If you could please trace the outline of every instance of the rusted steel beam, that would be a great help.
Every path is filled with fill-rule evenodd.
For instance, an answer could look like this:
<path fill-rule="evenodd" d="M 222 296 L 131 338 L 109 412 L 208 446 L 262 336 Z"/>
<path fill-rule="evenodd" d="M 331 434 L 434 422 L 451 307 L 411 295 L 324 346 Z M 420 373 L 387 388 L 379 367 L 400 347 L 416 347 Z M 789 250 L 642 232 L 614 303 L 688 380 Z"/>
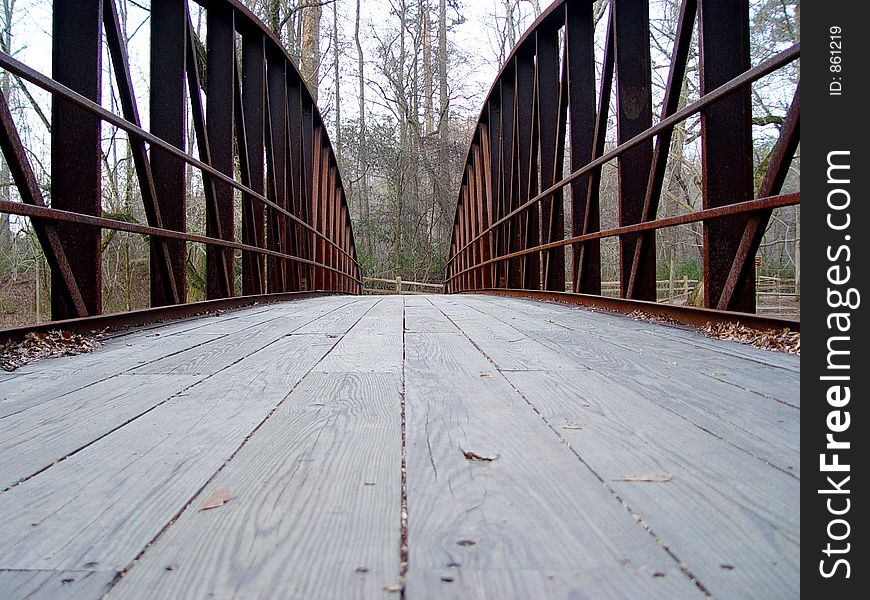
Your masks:
<path fill-rule="evenodd" d="M 548 302 L 553 302 L 590 307 L 625 314 L 641 311 L 655 317 L 666 317 L 679 324 L 700 327 L 713 323 L 734 323 L 765 331 L 787 329 L 800 333 L 800 321 L 776 317 L 761 316 L 756 314 L 653 302 L 647 301 L 582 294 L 549 291 L 492 289 L 490 290 L 474 290 L 465 293 L 492 295 L 513 298 L 526 298 Z"/>
<path fill-rule="evenodd" d="M 516 58 L 517 88 L 517 140 L 519 189 L 518 198 L 519 203 L 523 204 L 538 193 L 539 186 L 537 164 L 538 155 L 537 132 L 537 114 L 535 99 L 537 93 L 536 76 L 536 66 L 534 48 L 519 51 Z M 535 203 L 519 214 L 521 248 L 526 249 L 538 246 L 540 242 L 540 207 Z M 538 253 L 522 254 L 521 263 L 523 289 L 540 289 L 540 257 Z M 478 238 L 479 232 L 475 232 L 474 238 Z"/>
<path fill-rule="evenodd" d="M 86 225 L 93 228 L 102 228 L 179 241 L 214 245 L 229 249 L 252 252 L 302 264 L 317 264 L 318 268 L 335 271 L 332 267 L 322 265 L 292 254 L 286 254 L 233 241 L 164 229 L 160 229 L 145 225 L 65 211 L 34 205 L 0 200 L 0 212 L 24 216 L 37 219 L 82 225 Z"/>
<path fill-rule="evenodd" d="M 202 172 L 210 175 L 213 179 L 222 181 L 243 193 L 247 194 L 288 218 L 297 222 L 310 231 L 314 230 L 290 212 L 272 202 L 271 200 L 214 168 L 210 165 L 187 154 L 177 146 L 127 121 L 70 89 L 41 74 L 6 54 L 0 51 L 0 66 L 12 73 L 55 95 L 60 96 L 77 106 L 97 116 L 102 120 L 143 139 L 153 148 L 157 148 L 164 153 L 196 168 Z M 183 87 L 185 78 L 181 76 L 180 82 Z M 333 244 L 330 240 L 326 244 Z"/>
<path fill-rule="evenodd" d="M 302 129 L 303 125 L 302 100 L 302 92 L 300 82 L 296 80 L 292 73 L 288 73 L 287 92 L 288 120 L 288 192 L 293 213 L 306 223 L 309 223 L 308 204 L 302 163 L 303 141 Z M 310 259 L 309 246 L 309 234 L 296 222 L 292 223 L 294 231 L 294 238 L 298 251 L 304 256 Z M 301 290 L 310 289 L 310 271 L 306 269 L 296 269 L 296 289 Z"/>
<path fill-rule="evenodd" d="M 192 23 L 188 18 L 187 47 L 187 74 L 188 88 L 194 131 L 201 160 L 213 167 L 209 135 L 206 124 L 205 110 L 200 92 L 202 85 L 199 75 L 200 68 Z M 211 238 L 226 239 L 223 230 L 215 182 L 208 172 L 202 174 L 205 198 L 206 218 L 206 236 Z M 207 265 L 213 264 L 212 271 L 207 268 L 206 287 L 206 294 L 209 298 L 209 288 L 219 290 L 214 297 L 231 297 L 232 283 L 229 266 L 225 261 L 218 261 L 209 262 L 208 255 L 213 250 L 206 246 Z"/>
<path fill-rule="evenodd" d="M 717 220 L 755 212 L 771 210 L 800 203 L 800 193 L 795 193 L 752 200 L 699 211 L 692 213 L 619 227 L 575 237 L 496 257 L 487 262 L 511 260 L 528 253 L 538 252 L 562 245 L 562 246 L 584 242 L 589 240 L 631 234 L 679 225 L 697 222 Z M 472 266 L 468 270 L 486 267 L 487 263 Z M 458 274 L 463 275 L 466 270 L 460 270 Z"/>
<path fill-rule="evenodd" d="M 505 212 L 503 218 L 505 237 L 504 247 L 507 254 L 522 249 L 522 240 L 520 231 L 519 208 L 521 203 L 519 198 L 520 178 L 518 171 L 519 160 L 518 151 L 518 104 L 516 60 L 512 60 L 511 70 L 506 71 L 501 87 L 505 137 L 506 142 L 504 160 Z M 506 262 L 506 286 L 512 288 L 523 288 L 522 266 L 521 261 L 515 260 Z M 459 251 L 463 255 L 471 243 L 477 240 L 465 239 Z"/>
<path fill-rule="evenodd" d="M 51 202 L 56 208 L 94 215 L 101 215 L 102 179 L 100 122 L 95 116 L 58 96 L 52 96 L 51 127 Z M 102 78 L 102 0 L 84 0 L 74 3 L 62 0 L 55 0 L 53 4 L 52 49 L 52 72 L 55 80 L 95 102 L 100 102 Z M 79 228 L 73 224 L 57 224 L 56 234 L 66 254 L 87 314 L 93 315 L 102 313 L 102 245 L 99 231 Z M 69 302 L 67 283 L 62 279 L 52 278 L 51 315 L 54 320 L 79 316 L 81 310 Z M 60 265 L 52 264 L 52 273 L 60 272 Z M 45 257 L 52 261 L 56 255 L 50 254 Z"/>
<path fill-rule="evenodd" d="M 486 171 L 486 182 L 490 200 L 490 208 L 488 226 L 500 216 L 502 203 L 502 186 L 500 185 L 502 140 L 501 103 L 491 99 L 487 102 L 488 110 L 488 139 L 484 146 L 484 159 Z M 489 238 L 488 249 L 491 257 L 499 254 L 501 230 L 497 229 Z M 493 266 L 491 278 L 494 287 L 503 287 L 502 281 L 503 265 L 499 263 Z"/>
<path fill-rule="evenodd" d="M 275 195 L 272 200 L 283 209 L 292 214 L 287 192 L 288 185 L 287 152 L 287 64 L 277 52 L 267 53 L 267 92 L 269 96 L 271 135 L 271 155 L 272 159 L 270 177 L 273 181 Z M 292 245 L 291 230 L 285 213 L 278 213 L 275 233 L 279 247 L 284 254 Z M 275 266 L 279 273 L 280 291 L 295 291 L 295 265 L 290 265 L 286 261 L 282 261 Z"/>
<path fill-rule="evenodd" d="M 242 59 L 241 102 L 236 107 L 236 130 L 239 150 L 240 168 L 243 183 L 261 194 L 265 192 L 264 136 L 265 98 L 265 52 L 262 32 L 247 32 L 242 39 Z M 246 244 L 265 248 L 265 229 L 264 206 L 248 194 L 243 194 L 242 205 L 242 241 Z M 265 279 L 265 261 L 263 255 L 247 252 L 242 254 L 242 295 L 262 294 L 266 292 Z"/>
<path fill-rule="evenodd" d="M 126 46 L 127 42 L 123 34 L 115 0 L 104 0 L 103 9 L 103 18 L 107 45 L 115 76 L 118 94 L 124 118 L 136 126 L 141 126 L 130 70 Z M 163 223 L 152 171 L 144 140 L 130 132 L 129 137 L 130 150 L 138 180 L 147 222 L 154 227 L 163 228 Z M 158 275 L 152 276 L 151 286 L 163 286 L 162 295 L 176 305 L 182 301 L 177 288 L 169 247 L 166 240 L 155 240 L 153 247 L 154 261 L 160 270 Z"/>
<path fill-rule="evenodd" d="M 601 100 L 596 113 L 595 81 L 596 77 L 594 46 L 595 27 L 591 3 L 566 3 L 566 62 L 568 71 L 571 163 L 571 170 L 576 171 L 603 154 L 614 66 L 612 15 L 608 19 L 600 92 Z M 600 230 L 598 198 L 601 167 L 571 183 L 572 225 L 572 237 Z M 572 291 L 593 294 L 600 293 L 600 241 L 594 240 L 572 247 Z"/>
<path fill-rule="evenodd" d="M 319 151 L 319 145 L 314 144 L 313 105 L 307 100 L 303 98 L 301 107 L 302 113 L 302 119 L 301 128 L 302 142 L 300 182 L 303 201 L 306 207 L 307 223 L 314 232 L 313 226 L 316 221 L 316 208 L 314 188 L 317 184 L 317 178 L 314 172 L 315 157 Z M 310 259 L 315 260 L 316 244 L 316 236 L 311 233 L 306 236 L 306 247 L 307 255 Z M 316 272 L 313 267 L 308 270 L 308 278 L 307 289 L 315 289 Z"/>
<path fill-rule="evenodd" d="M 186 231 L 186 196 L 184 152 L 186 135 L 185 116 L 185 71 L 187 24 L 187 8 L 184 0 L 153 0 L 151 6 L 150 94 L 149 107 L 151 136 L 143 138 L 151 144 L 151 166 L 156 196 L 156 204 L 160 214 L 163 228 L 181 232 Z M 161 258 L 156 245 L 150 249 L 151 278 L 150 299 L 152 307 L 175 303 L 176 297 L 167 291 L 172 288 L 164 280 L 163 270 L 160 266 Z M 186 265 L 186 246 L 183 241 L 167 240 L 166 245 L 175 282 L 178 300 L 185 302 L 187 294 Z M 177 152 L 168 153 L 166 145 L 173 147 Z M 155 138 L 164 144 L 155 144 Z M 106 120 L 106 114 L 100 114 Z"/>
<path fill-rule="evenodd" d="M 45 207 L 45 202 L 37 180 L 33 172 L 10 111 L 4 94 L 0 90 L 0 146 L 13 179 L 25 204 L 41 207 Z M 65 301 L 71 306 L 78 317 L 88 316 L 88 311 L 63 246 L 57 234 L 56 226 L 51 222 L 33 218 L 33 227 L 48 262 L 52 270 L 52 278 L 62 285 Z"/>
<path fill-rule="evenodd" d="M 703 207 L 710 208 L 750 199 L 753 195 L 753 167 L 750 89 L 744 87 L 706 108 L 701 114 L 702 170 Z M 700 0 L 699 5 L 700 75 L 701 97 L 750 69 L 749 10 L 748 2 L 722 2 L 718 0 Z M 732 219 L 704 224 L 704 299 L 707 306 L 715 306 L 721 296 L 747 224 L 747 216 L 740 216 Z M 733 294 L 730 305 L 736 311 L 755 312 L 755 281 L 753 264 Z"/>
<path fill-rule="evenodd" d="M 706 94 L 697 101 L 687 106 L 633 138 L 622 143 L 612 150 L 590 162 L 586 166 L 574 171 L 556 183 L 549 189 L 543 191 L 523 204 L 511 210 L 491 225 L 487 231 L 482 232 L 479 236 L 488 235 L 495 228 L 510 220 L 530 206 L 540 201 L 560 188 L 573 182 L 631 149 L 705 109 L 712 104 L 774 71 L 798 59 L 800 55 L 800 44 L 798 43 L 768 59 L 716 89 Z M 473 239 L 464 247 L 460 247 L 450 260 L 455 260 L 466 250 L 469 245 L 477 240 Z M 6 60 L 0 52 L 0 65 Z"/>
<path fill-rule="evenodd" d="M 318 124 L 318 135 L 322 140 L 318 159 L 320 163 L 320 176 L 319 193 L 317 197 L 319 218 L 316 227 L 320 233 L 318 253 L 320 263 L 327 264 L 327 247 L 325 240 L 329 239 L 327 226 L 328 222 L 328 200 L 330 180 L 330 168 L 328 160 L 328 149 L 325 142 L 325 135 L 322 124 Z M 326 289 L 327 282 L 325 270 L 320 269 L 317 278 L 317 289 Z"/>
<path fill-rule="evenodd" d="M 800 136 L 800 84 L 798 84 L 778 139 L 771 153 L 769 164 L 757 194 L 762 197 L 780 193 L 791 163 L 798 145 Z M 768 210 L 750 215 L 740 243 L 717 305 L 719 310 L 731 310 L 735 292 L 750 273 L 749 264 L 754 270 L 754 263 L 751 259 L 757 252 L 773 210 Z"/>
<path fill-rule="evenodd" d="M 676 30 L 670 68 L 660 117 L 662 121 L 677 111 L 683 85 L 693 32 L 693 26 L 697 11 L 697 0 L 683 0 Z M 674 129 L 667 129 L 657 136 L 654 149 L 650 174 L 643 205 L 642 221 L 655 219 L 663 185 L 672 136 Z M 628 283 L 626 297 L 631 298 L 635 297 L 637 282 L 636 274 L 641 270 L 641 264 L 643 260 L 652 258 L 646 250 L 646 246 L 653 238 L 651 234 L 645 233 L 638 237 L 632 259 L 631 276 Z"/>
<path fill-rule="evenodd" d="M 652 125 L 652 95 L 649 20 L 649 6 L 647 0 L 613 0 L 617 101 L 617 145 L 648 130 Z M 621 155 L 618 160 L 619 202 L 618 222 L 620 226 L 631 225 L 643 221 L 643 201 L 651 168 L 653 149 L 651 140 L 646 140 Z M 654 239 L 650 239 L 645 252 L 648 258 L 637 265 L 637 271 L 632 272 L 632 260 L 639 237 L 635 235 L 624 235 L 619 238 L 620 287 L 622 298 L 627 296 L 629 280 L 635 279 L 634 299 L 656 300 L 655 246 Z"/>
<path fill-rule="evenodd" d="M 537 125 L 540 150 L 540 187 L 547 189 L 561 176 L 564 147 L 564 114 L 567 103 L 567 92 L 563 94 L 559 46 L 560 26 L 564 24 L 563 19 L 550 27 L 539 29 L 536 38 L 536 79 L 538 120 Z M 556 241 L 564 238 L 564 220 L 563 193 L 561 188 L 550 197 L 541 201 L 541 235 L 544 242 Z M 541 253 L 542 289 L 565 291 L 565 255 L 563 246 Z"/>
<path fill-rule="evenodd" d="M 177 305 L 169 305 L 87 317 L 56 321 L 18 327 L 0 329 L 0 341 L 12 340 L 16 341 L 24 339 L 29 333 L 57 330 L 70 331 L 86 334 L 97 332 L 108 334 L 133 328 L 180 319 L 205 316 L 209 314 L 261 304 L 334 296 L 339 294 L 333 292 L 292 292 L 285 293 L 238 296 L 232 298 L 209 300 Z"/>
<path fill-rule="evenodd" d="M 234 15 L 232 8 L 226 4 L 217 4 L 209 8 L 206 14 L 207 35 L 206 40 L 207 53 L 206 60 L 206 129 L 211 165 L 231 178 L 234 173 L 233 133 L 235 84 L 234 79 L 236 57 Z M 234 296 L 234 255 L 223 248 L 206 246 L 206 298 L 211 299 Z M 206 220 L 207 236 L 234 239 L 234 189 L 222 181 L 211 181 L 209 185 L 213 186 L 214 202 L 206 204 L 206 212 L 215 211 Z M 215 224 L 219 224 L 219 228 L 208 230 Z"/>
<path fill-rule="evenodd" d="M 312 175 L 310 179 L 311 185 L 311 223 L 317 233 L 321 217 L 320 194 L 322 183 L 322 137 L 320 129 L 315 127 L 312 119 L 310 123 L 313 140 L 311 162 Z M 313 260 L 322 262 L 322 254 L 319 241 L 313 234 L 311 238 Z M 320 270 L 315 271 L 312 281 L 312 289 L 321 289 Z"/>

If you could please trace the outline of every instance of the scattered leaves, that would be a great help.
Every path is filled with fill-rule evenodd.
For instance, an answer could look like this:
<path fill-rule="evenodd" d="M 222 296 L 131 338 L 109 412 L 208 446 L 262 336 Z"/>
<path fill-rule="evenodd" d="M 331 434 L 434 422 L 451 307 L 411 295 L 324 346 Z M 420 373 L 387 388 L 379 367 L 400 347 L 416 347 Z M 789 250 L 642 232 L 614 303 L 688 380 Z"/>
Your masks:
<path fill-rule="evenodd" d="M 613 481 L 632 482 L 655 482 L 659 483 L 664 482 L 668 482 L 672 480 L 672 475 L 657 473 L 651 474 L 640 474 L 630 475 L 624 478 L 615 480 Z"/>
<path fill-rule="evenodd" d="M 42 359 L 81 354 L 90 352 L 102 345 L 97 336 L 89 336 L 62 330 L 54 330 L 47 332 L 30 332 L 19 342 L 8 341 L 0 347 L 0 366 L 7 371 L 13 371 L 23 366 Z"/>
<path fill-rule="evenodd" d="M 757 348 L 783 352 L 791 354 L 800 355 L 800 333 L 792 331 L 788 328 L 766 331 L 755 329 L 736 323 L 721 323 L 713 324 L 709 322 L 699 330 L 708 337 L 723 340 L 734 341 L 753 346 Z"/>
<path fill-rule="evenodd" d="M 236 495 L 230 490 L 223 488 L 218 488 L 200 505 L 199 511 L 203 511 L 219 507 L 236 498 Z"/>
<path fill-rule="evenodd" d="M 644 311 L 638 310 L 634 310 L 626 316 L 636 321 L 643 321 L 655 323 L 678 323 L 675 320 L 663 314 L 657 315 L 653 315 Z"/>
<path fill-rule="evenodd" d="M 478 461 L 489 462 L 496 460 L 499 456 L 497 453 L 491 456 L 487 455 L 480 454 L 472 451 L 462 450 L 460 447 L 466 460 L 474 461 Z"/>

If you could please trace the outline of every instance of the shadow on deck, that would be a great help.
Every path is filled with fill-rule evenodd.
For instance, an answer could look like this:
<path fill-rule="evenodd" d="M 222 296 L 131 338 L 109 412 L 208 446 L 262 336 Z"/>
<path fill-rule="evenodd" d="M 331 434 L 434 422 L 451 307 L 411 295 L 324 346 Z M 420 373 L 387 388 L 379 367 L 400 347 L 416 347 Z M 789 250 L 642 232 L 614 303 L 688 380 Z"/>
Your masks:
<path fill-rule="evenodd" d="M 118 337 L 92 354 L 40 362 L 0 378 L 0 595 L 83 598 L 397 598 L 403 588 L 407 598 L 582 598 L 797 597 L 799 593 L 799 359 L 702 337 L 692 331 L 568 307 L 495 297 L 415 296 L 411 297 L 331 297 L 264 306 L 146 329 Z M 216 490 L 234 497 L 221 507 L 200 510 Z"/>

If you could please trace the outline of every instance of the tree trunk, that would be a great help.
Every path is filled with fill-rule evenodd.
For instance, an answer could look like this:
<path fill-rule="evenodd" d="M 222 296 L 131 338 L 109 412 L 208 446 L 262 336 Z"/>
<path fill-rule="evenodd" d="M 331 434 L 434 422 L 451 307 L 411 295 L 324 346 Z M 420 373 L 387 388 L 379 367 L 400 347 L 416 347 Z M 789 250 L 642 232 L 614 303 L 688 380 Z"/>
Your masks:
<path fill-rule="evenodd" d="M 301 60 L 301 74 L 309 86 L 314 103 L 318 102 L 318 94 L 320 63 L 320 22 L 323 8 L 312 0 L 306 0 L 301 9 L 302 13 Z"/>
<path fill-rule="evenodd" d="M 341 105 L 340 78 L 340 56 L 338 18 L 338 2 L 333 2 L 333 29 L 332 33 L 333 37 L 332 44 L 333 48 L 334 70 L 335 108 L 335 122 L 336 140 L 335 149 L 338 165 L 342 168 L 342 149 L 343 145 L 342 132 Z"/>
<path fill-rule="evenodd" d="M 357 149 L 357 171 L 360 183 L 361 212 L 366 225 L 361 229 L 363 246 L 367 252 L 371 253 L 370 235 L 367 233 L 370 220 L 370 210 L 368 194 L 367 175 L 368 167 L 364 163 L 363 153 L 367 134 L 366 130 L 365 83 L 365 69 L 364 54 L 360 37 L 360 10 L 361 0 L 357 0 L 354 36 L 358 57 L 359 117 L 359 135 Z"/>
<path fill-rule="evenodd" d="M 438 43 L 438 74 L 440 109 L 439 124 L 439 133 L 442 139 L 446 140 L 449 134 L 449 103 L 447 73 L 448 62 L 447 49 L 447 31 L 446 8 L 446 0 L 439 0 L 439 20 Z"/>

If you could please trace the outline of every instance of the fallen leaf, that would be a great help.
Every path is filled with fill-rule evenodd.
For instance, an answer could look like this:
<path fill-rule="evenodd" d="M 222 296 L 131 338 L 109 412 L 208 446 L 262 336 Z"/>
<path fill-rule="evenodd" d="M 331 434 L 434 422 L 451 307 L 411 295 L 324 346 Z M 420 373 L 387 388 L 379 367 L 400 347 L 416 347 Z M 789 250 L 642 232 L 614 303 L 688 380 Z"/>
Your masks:
<path fill-rule="evenodd" d="M 480 376 L 482 378 L 491 378 L 491 375 L 488 373 L 481 373 Z"/>
<path fill-rule="evenodd" d="M 477 543 L 473 540 L 467 539 L 463 539 L 458 541 L 457 542 L 458 545 L 467 547 L 468 546 L 472 546 L 476 544 Z"/>
<path fill-rule="evenodd" d="M 200 506 L 199 510 L 202 511 L 220 507 L 231 500 L 236 498 L 236 495 L 228 489 L 220 488 L 214 491 Z"/>
<path fill-rule="evenodd" d="M 390 593 L 397 593 L 401 591 L 401 587 L 397 585 L 388 585 L 383 588 L 384 591 Z"/>
<path fill-rule="evenodd" d="M 489 462 L 493 461 L 497 459 L 499 455 L 497 453 L 493 456 L 484 455 L 471 451 L 467 451 L 460 448 L 464 455 L 465 459 L 472 461 L 480 461 Z"/>
<path fill-rule="evenodd" d="M 617 479 L 613 481 L 632 482 L 668 482 L 672 480 L 672 475 L 666 474 L 641 474 L 637 475 L 631 475 L 621 479 Z"/>
<path fill-rule="evenodd" d="M 576 423 L 570 422 L 568 422 L 562 426 L 563 429 L 574 430 L 581 430 L 583 429 L 583 425 Z"/>

